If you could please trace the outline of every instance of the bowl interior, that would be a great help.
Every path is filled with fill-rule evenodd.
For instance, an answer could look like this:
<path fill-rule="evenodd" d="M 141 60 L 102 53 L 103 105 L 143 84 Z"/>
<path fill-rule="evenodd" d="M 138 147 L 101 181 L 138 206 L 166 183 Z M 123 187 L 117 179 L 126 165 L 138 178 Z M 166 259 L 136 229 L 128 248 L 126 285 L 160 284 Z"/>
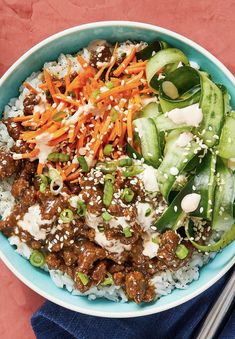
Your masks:
<path fill-rule="evenodd" d="M 232 105 L 235 109 L 235 95 L 233 95 L 235 88 L 235 83 L 232 77 L 226 69 L 207 52 L 188 40 L 173 33 L 157 27 L 142 24 L 118 22 L 106 23 L 101 23 L 95 24 L 89 24 L 68 30 L 63 33 L 48 39 L 28 52 L 10 69 L 0 82 L 0 112 L 2 112 L 5 106 L 12 97 L 18 96 L 18 89 L 21 85 L 24 79 L 33 72 L 40 70 L 45 62 L 52 60 L 56 60 L 61 53 L 73 53 L 84 47 L 91 41 L 97 39 L 105 39 L 112 42 L 119 41 L 124 41 L 128 39 L 137 40 L 151 41 L 155 39 L 161 39 L 178 48 L 185 52 L 189 59 L 198 63 L 203 70 L 205 70 L 211 74 L 215 82 L 222 83 L 226 86 L 232 98 Z M 33 268 L 28 261 L 18 255 L 10 245 L 4 236 L 0 233 L 0 256 L 10 269 L 25 283 L 30 287 L 48 299 L 67 308 L 87 314 L 110 317 L 131 317 L 144 315 L 159 312 L 184 302 L 195 296 L 210 286 L 230 268 L 235 261 L 235 242 L 231 244 L 216 256 L 214 260 L 212 261 L 201 270 L 200 279 L 190 284 L 188 288 L 184 290 L 175 290 L 169 295 L 163 297 L 156 302 L 148 305 L 137 305 L 131 302 L 126 304 L 116 303 L 102 299 L 90 301 L 85 297 L 74 296 L 62 289 L 57 288 L 51 280 L 48 274 L 38 269 Z"/>

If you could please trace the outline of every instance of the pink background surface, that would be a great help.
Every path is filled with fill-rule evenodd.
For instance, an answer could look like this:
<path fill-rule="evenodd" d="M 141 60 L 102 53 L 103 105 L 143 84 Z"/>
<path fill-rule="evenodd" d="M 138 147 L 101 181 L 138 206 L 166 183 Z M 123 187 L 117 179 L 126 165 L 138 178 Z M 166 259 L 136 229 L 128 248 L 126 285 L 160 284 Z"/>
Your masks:
<path fill-rule="evenodd" d="M 231 70 L 235 74 L 235 49 L 234 38 L 235 16 L 235 0 L 155 0 L 36 0 L 0 0 L 0 77 L 12 63 L 31 47 L 45 38 L 64 29 L 77 25 L 90 22 L 108 20 L 122 20 L 139 21 L 153 24 L 173 30 L 184 35 L 200 44 L 211 52 L 223 62 Z M 0 338 L 7 339 L 16 338 L 34 338 L 30 325 L 30 316 L 44 300 L 25 286 L 0 262 Z"/>

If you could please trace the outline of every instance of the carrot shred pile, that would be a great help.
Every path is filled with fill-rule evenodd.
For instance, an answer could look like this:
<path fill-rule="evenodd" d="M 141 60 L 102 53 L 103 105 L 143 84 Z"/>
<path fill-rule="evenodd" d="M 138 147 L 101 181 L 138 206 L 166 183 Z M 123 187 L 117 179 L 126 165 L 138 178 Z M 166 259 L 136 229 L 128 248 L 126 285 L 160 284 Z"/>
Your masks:
<path fill-rule="evenodd" d="M 114 147 L 110 158 L 116 159 L 125 153 L 126 142 L 133 144 L 133 128 L 132 123 L 135 113 L 141 109 L 141 96 L 152 93 L 147 83 L 145 73 L 146 61 L 136 60 L 136 48 L 133 48 L 121 63 L 117 63 L 117 44 L 115 44 L 111 61 L 99 69 L 92 67 L 81 55 L 77 55 L 77 61 L 83 69 L 77 74 L 72 76 L 72 65 L 69 59 L 67 73 L 63 79 L 59 79 L 52 75 L 48 69 L 43 69 L 43 82 L 35 89 L 25 81 L 24 85 L 34 96 L 44 92 L 50 94 L 50 100 L 44 101 L 44 110 L 39 110 L 31 115 L 15 117 L 14 121 L 22 124 L 25 129 L 20 136 L 30 147 L 30 153 L 20 154 L 21 158 L 39 159 L 37 173 L 42 175 L 44 167 L 48 163 L 47 159 L 42 160 L 40 156 L 42 144 L 53 152 L 64 152 L 70 155 L 70 161 L 63 163 L 50 163 L 50 166 L 54 166 L 60 173 L 63 179 L 72 182 L 77 182 L 81 172 L 79 164 L 75 159 L 79 156 L 85 156 L 91 160 L 104 160 L 104 148 L 106 144 L 110 144 Z"/>

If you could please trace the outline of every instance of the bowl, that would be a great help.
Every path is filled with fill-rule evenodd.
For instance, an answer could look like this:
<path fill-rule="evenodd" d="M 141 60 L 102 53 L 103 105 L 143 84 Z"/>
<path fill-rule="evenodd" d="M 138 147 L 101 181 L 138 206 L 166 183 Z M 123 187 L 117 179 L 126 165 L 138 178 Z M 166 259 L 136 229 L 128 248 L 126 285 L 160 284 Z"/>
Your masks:
<path fill-rule="evenodd" d="M 128 39 L 151 41 L 155 39 L 160 39 L 183 51 L 191 61 L 198 63 L 200 67 L 212 75 L 214 81 L 225 85 L 231 95 L 233 108 L 235 108 L 235 78 L 221 62 L 199 45 L 188 39 L 167 29 L 143 23 L 119 21 L 102 22 L 92 23 L 71 28 L 54 35 L 46 39 L 32 48 L 16 61 L 3 76 L 0 81 L 0 113 L 11 98 L 18 96 L 18 90 L 24 79 L 34 71 L 40 70 L 45 62 L 57 59 L 60 53 L 74 53 L 94 39 L 105 39 L 113 42 L 118 41 L 124 41 Z M 28 261 L 16 253 L 5 237 L 0 233 L 0 257 L 9 269 L 24 283 L 33 290 L 47 299 L 55 303 L 71 310 L 95 316 L 119 318 L 143 316 L 160 312 L 181 304 L 200 294 L 211 286 L 229 270 L 235 262 L 235 241 L 222 251 L 202 269 L 198 280 L 191 283 L 187 289 L 182 290 L 176 289 L 170 294 L 150 304 L 138 305 L 133 302 L 123 303 L 116 303 L 103 299 L 98 299 L 90 302 L 86 297 L 74 296 L 65 290 L 57 288 L 52 281 L 48 273 L 32 267 Z"/>

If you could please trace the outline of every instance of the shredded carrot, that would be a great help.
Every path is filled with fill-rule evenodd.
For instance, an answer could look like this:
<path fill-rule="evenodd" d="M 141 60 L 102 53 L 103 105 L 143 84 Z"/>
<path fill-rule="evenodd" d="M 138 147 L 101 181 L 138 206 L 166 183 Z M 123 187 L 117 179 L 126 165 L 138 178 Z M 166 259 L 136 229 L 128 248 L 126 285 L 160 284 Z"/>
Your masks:
<path fill-rule="evenodd" d="M 75 179 L 79 178 L 80 174 L 81 174 L 80 169 L 76 171 L 68 176 L 65 180 L 67 181 L 71 181 Z"/>
<path fill-rule="evenodd" d="M 134 67 L 132 68 L 127 68 L 125 71 L 126 74 L 137 74 L 141 72 L 141 71 L 145 71 L 145 67 L 138 67 L 134 68 Z"/>
<path fill-rule="evenodd" d="M 21 122 L 29 120 L 34 118 L 34 115 L 29 115 L 27 116 L 18 116 L 13 118 L 13 121 L 16 122 Z"/>
<path fill-rule="evenodd" d="M 103 137 L 105 133 L 107 133 L 108 128 L 111 121 L 111 117 L 109 115 L 108 117 L 104 123 L 101 129 L 99 137 L 97 138 L 91 148 L 93 151 L 93 156 L 95 157 L 98 150 L 102 142 L 102 137 Z"/>
<path fill-rule="evenodd" d="M 78 150 L 84 146 L 84 144 L 85 134 L 81 134 L 78 141 L 77 148 Z"/>
<path fill-rule="evenodd" d="M 87 62 L 81 55 L 77 55 L 77 59 L 80 64 L 83 68 L 87 68 L 88 67 L 88 63 Z"/>
<path fill-rule="evenodd" d="M 113 73 L 117 77 L 121 75 L 128 65 L 133 59 L 135 56 L 136 50 L 135 46 L 131 51 L 131 52 L 123 61 L 119 66 Z"/>
<path fill-rule="evenodd" d="M 53 99 L 54 97 L 55 99 L 70 103 L 71 104 L 74 106 L 78 106 L 77 107 L 82 103 L 78 102 L 80 101 L 74 100 L 70 97 L 63 95 L 65 94 L 60 94 L 56 93 L 58 94 L 53 95 Z"/>
<path fill-rule="evenodd" d="M 68 136 L 66 132 L 65 134 L 64 134 L 57 138 L 53 140 L 50 140 L 48 143 L 49 146 L 55 146 L 64 141 L 67 140 Z"/>
<path fill-rule="evenodd" d="M 120 145 L 123 145 L 124 144 L 125 134 L 126 136 L 127 125 L 124 121 L 122 124 L 123 125 L 122 128 L 122 133 L 119 140 Z"/>
<path fill-rule="evenodd" d="M 77 164 L 70 164 L 64 171 L 66 177 L 68 177 L 69 174 L 73 171 L 73 173 L 75 168 L 75 170 L 80 166 Z"/>
<path fill-rule="evenodd" d="M 23 83 L 24 87 L 25 87 L 31 92 L 35 94 L 38 94 L 38 92 L 30 83 L 26 82 Z"/>
<path fill-rule="evenodd" d="M 111 62 L 105 76 L 105 80 L 107 81 L 109 80 L 109 76 L 112 69 L 116 62 L 117 57 L 116 56 L 116 52 L 118 44 L 116 42 L 113 53 L 111 60 Z"/>
<path fill-rule="evenodd" d="M 44 166 L 42 163 L 38 163 L 37 170 L 37 174 L 40 175 L 42 174 Z"/>
<path fill-rule="evenodd" d="M 129 69 L 138 67 L 142 67 L 146 66 L 147 62 L 147 60 L 143 61 L 140 61 L 136 63 L 132 62 L 134 63 L 130 63 L 130 65 L 126 68 Z"/>
<path fill-rule="evenodd" d="M 153 90 L 151 88 L 144 88 L 144 89 L 140 91 L 140 93 L 144 94 L 147 93 L 145 94 L 149 94 L 153 93 Z"/>
<path fill-rule="evenodd" d="M 94 78 L 96 79 L 94 80 L 98 80 L 100 78 L 104 71 L 107 67 L 107 65 L 105 65 L 101 68 L 100 69 L 97 74 L 96 74 Z"/>
<path fill-rule="evenodd" d="M 133 113 L 132 109 L 130 109 L 128 110 L 127 119 L 127 133 L 128 141 L 132 146 L 133 144 L 133 138 L 132 123 L 132 113 Z"/>
<path fill-rule="evenodd" d="M 52 96 L 56 94 L 56 91 L 53 84 L 51 75 L 50 74 L 46 69 L 44 69 L 43 74 L 44 74 L 44 78 L 47 85 L 47 87 L 49 91 Z"/>
<path fill-rule="evenodd" d="M 133 77 L 126 82 L 127 85 L 135 82 L 138 81 L 143 77 L 144 71 L 141 71 L 139 74 Z"/>
<path fill-rule="evenodd" d="M 105 92 L 104 92 L 97 96 L 96 100 L 97 102 L 102 100 L 108 97 L 113 96 L 121 92 L 123 92 L 136 87 L 136 88 L 141 85 L 141 83 L 140 81 L 136 82 L 138 81 L 134 82 L 129 82 L 123 85 L 123 86 L 121 85 L 111 89 Z"/>
<path fill-rule="evenodd" d="M 71 74 L 72 65 L 69 59 L 67 72 L 63 79 L 57 79 L 45 68 L 43 72 L 45 81 L 36 88 L 49 91 L 55 103 L 46 102 L 45 112 L 36 112 L 29 116 L 14 117 L 14 121 L 19 123 L 26 128 L 19 137 L 29 145 L 30 152 L 20 155 L 24 159 L 35 159 L 39 153 L 38 144 L 41 136 L 49 136 L 48 146 L 56 146 L 56 150 L 69 153 L 71 159 L 86 151 L 86 155 L 102 162 L 105 158 L 104 153 L 104 145 L 110 143 L 113 147 L 112 158 L 117 159 L 124 153 L 127 139 L 133 146 L 133 121 L 136 111 L 142 108 L 141 94 L 153 92 L 147 85 L 145 70 L 147 61 L 136 61 L 136 48 L 132 49 L 130 53 L 118 67 L 117 62 L 117 45 L 116 43 L 110 63 L 98 70 L 92 67 L 80 54 L 76 59 L 83 68 L 72 81 Z M 72 183 L 79 182 L 81 174 L 80 166 L 71 162 L 59 163 L 48 163 L 59 171 L 63 179 Z M 78 108 L 91 103 L 91 112 L 79 114 Z M 42 175 L 45 164 L 39 162 L 37 169 L 37 173 Z M 109 81 L 113 82 L 111 88 L 106 91 L 99 91 Z M 37 95 L 38 91 L 25 81 L 24 86 Z M 65 110 L 65 115 L 59 116 L 55 114 Z M 74 96 L 69 96 L 69 92 L 73 92 Z M 61 89 L 65 84 L 65 92 Z M 117 68 L 112 72 L 116 64 Z"/>
<path fill-rule="evenodd" d="M 39 149 L 34 149 L 34 150 L 28 153 L 24 153 L 20 155 L 21 157 L 21 159 L 28 159 L 36 157 L 39 153 Z"/>
<path fill-rule="evenodd" d="M 99 156 L 98 157 L 100 161 L 103 161 L 104 160 L 104 156 L 102 147 L 100 147 L 99 152 Z"/>
<path fill-rule="evenodd" d="M 80 179 L 76 179 L 69 182 L 72 184 L 81 182 L 80 181 Z"/>
<path fill-rule="evenodd" d="M 57 139 L 58 138 L 64 134 L 68 131 L 69 127 L 63 127 L 59 129 L 54 132 L 52 137 L 51 140 Z"/>
<path fill-rule="evenodd" d="M 66 176 L 60 165 L 57 163 L 56 164 L 56 168 L 57 170 L 60 174 L 63 181 L 66 180 Z"/>

